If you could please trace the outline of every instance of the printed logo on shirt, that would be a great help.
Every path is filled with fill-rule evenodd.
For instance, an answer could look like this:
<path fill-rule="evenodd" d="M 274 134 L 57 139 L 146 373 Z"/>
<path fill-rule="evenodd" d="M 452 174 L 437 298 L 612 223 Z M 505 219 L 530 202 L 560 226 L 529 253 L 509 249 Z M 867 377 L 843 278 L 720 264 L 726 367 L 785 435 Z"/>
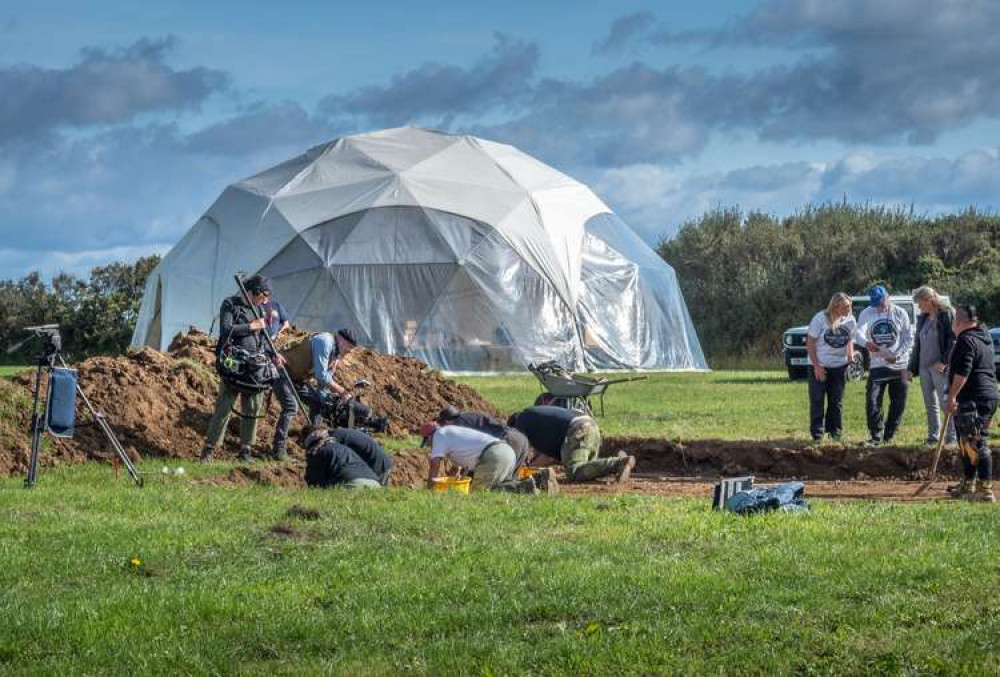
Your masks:
<path fill-rule="evenodd" d="M 898 341 L 898 330 L 894 324 L 888 319 L 879 319 L 871 326 L 871 339 L 874 344 L 880 347 L 891 347 Z"/>
<path fill-rule="evenodd" d="M 832 348 L 838 349 L 843 348 L 847 345 L 850 340 L 850 333 L 845 326 L 841 326 L 836 329 L 827 328 L 823 335 L 823 339 L 826 344 Z"/>

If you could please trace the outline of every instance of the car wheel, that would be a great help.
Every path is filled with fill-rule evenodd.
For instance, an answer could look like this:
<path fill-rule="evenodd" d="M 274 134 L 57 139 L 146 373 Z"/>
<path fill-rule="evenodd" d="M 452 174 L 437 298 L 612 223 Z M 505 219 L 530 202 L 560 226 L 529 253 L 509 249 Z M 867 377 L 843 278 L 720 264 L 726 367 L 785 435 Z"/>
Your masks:
<path fill-rule="evenodd" d="M 846 373 L 848 380 L 855 381 L 859 381 L 865 378 L 866 373 L 864 357 L 861 353 L 855 351 L 853 360 L 847 367 Z"/>

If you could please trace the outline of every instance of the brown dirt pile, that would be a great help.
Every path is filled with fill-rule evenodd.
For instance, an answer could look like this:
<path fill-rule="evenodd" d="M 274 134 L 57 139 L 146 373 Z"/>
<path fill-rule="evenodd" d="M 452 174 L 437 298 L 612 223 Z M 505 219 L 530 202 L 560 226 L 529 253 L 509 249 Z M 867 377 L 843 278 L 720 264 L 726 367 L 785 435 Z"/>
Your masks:
<path fill-rule="evenodd" d="M 213 408 L 219 382 L 214 370 L 214 338 L 193 328 L 188 333 L 176 336 L 165 354 L 146 347 L 118 357 L 94 357 L 77 365 L 80 382 L 97 411 L 104 414 L 131 457 L 193 457 L 199 453 Z M 406 436 L 449 404 L 499 414 L 474 389 L 450 381 L 418 360 L 384 355 L 363 349 L 354 350 L 339 367 L 337 380 L 349 386 L 362 377 L 373 384 L 364 391 L 363 399 L 377 413 L 390 417 L 389 435 Z M 33 372 L 16 377 L 13 383 L 0 380 L 0 477 L 26 471 L 30 440 L 28 435 Z M 96 425 L 80 425 L 72 440 L 47 441 L 43 462 L 47 465 L 64 461 L 107 460 L 114 455 Z M 258 449 L 268 448 L 278 412 L 278 403 L 273 401 L 258 429 Z M 231 417 L 224 447 L 216 452 L 221 459 L 233 453 L 238 444 L 238 416 Z M 92 418 L 78 398 L 77 423 L 89 423 Z M 306 335 L 299 332 L 285 339 L 287 344 Z M 291 453 L 301 453 L 292 441 Z M 302 421 L 300 417 L 293 427 L 293 434 Z"/>

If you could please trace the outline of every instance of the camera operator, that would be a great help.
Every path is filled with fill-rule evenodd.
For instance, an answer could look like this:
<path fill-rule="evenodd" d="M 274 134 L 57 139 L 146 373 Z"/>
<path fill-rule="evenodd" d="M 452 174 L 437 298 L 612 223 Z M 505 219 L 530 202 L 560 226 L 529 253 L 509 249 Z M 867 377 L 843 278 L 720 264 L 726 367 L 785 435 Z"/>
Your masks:
<path fill-rule="evenodd" d="M 358 340 L 352 330 L 344 328 L 333 334 L 326 332 L 318 333 L 290 347 L 282 354 L 286 368 L 293 381 L 298 384 L 307 382 L 310 378 L 314 378 L 320 388 L 328 390 L 342 401 L 346 402 L 351 399 L 350 393 L 342 386 L 335 381 L 335 373 L 340 361 L 358 345 Z M 320 425 L 322 421 L 322 402 L 316 398 L 308 401 L 310 422 L 314 425 Z"/>
<path fill-rule="evenodd" d="M 220 382 L 214 411 L 208 426 L 205 444 L 200 455 L 201 462 L 212 462 L 216 447 L 222 442 L 228 422 L 237 398 L 241 401 L 239 461 L 252 461 L 252 448 L 255 442 L 260 410 L 266 385 L 257 390 L 240 387 L 223 375 Z M 220 309 L 220 333 L 216 348 L 217 369 L 225 351 L 233 347 L 245 350 L 248 354 L 259 355 L 265 352 L 265 340 L 262 335 L 267 327 L 266 319 L 255 317 L 254 308 L 247 304 L 240 294 L 223 299 Z M 256 275 L 243 281 L 252 302 L 259 310 L 270 296 L 270 284 L 264 276 Z"/>
<path fill-rule="evenodd" d="M 492 436 L 505 442 L 514 450 L 516 458 L 515 469 L 527 465 L 530 448 L 530 444 L 526 436 L 518 430 L 483 412 L 475 411 L 460 411 L 456 406 L 449 406 L 441 411 L 436 421 L 440 426 L 454 425 L 477 430 Z"/>
<path fill-rule="evenodd" d="M 968 304 L 957 304 L 952 327 L 956 336 L 949 363 L 950 382 L 946 410 L 952 414 L 959 439 L 960 456 L 963 467 L 963 478 L 960 484 L 949 489 L 951 496 L 970 501 L 995 502 L 992 486 L 992 457 L 988 441 L 988 431 L 998 405 L 998 395 L 992 339 L 988 330 L 980 322 L 976 306 Z"/>

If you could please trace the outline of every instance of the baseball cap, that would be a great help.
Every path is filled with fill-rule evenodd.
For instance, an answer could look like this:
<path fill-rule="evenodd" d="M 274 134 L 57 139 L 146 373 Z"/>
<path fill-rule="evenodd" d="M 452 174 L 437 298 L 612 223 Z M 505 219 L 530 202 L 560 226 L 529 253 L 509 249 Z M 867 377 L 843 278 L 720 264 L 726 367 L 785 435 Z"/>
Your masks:
<path fill-rule="evenodd" d="M 347 328 L 342 328 L 335 333 L 343 338 L 343 339 L 356 346 L 360 344 L 359 343 L 355 333 L 351 329 Z"/>
<path fill-rule="evenodd" d="M 249 292 L 253 294 L 261 294 L 271 291 L 270 281 L 267 277 L 260 275 L 254 275 L 244 280 L 244 285 Z"/>
<path fill-rule="evenodd" d="M 423 438 L 422 447 L 426 447 L 430 439 L 440 426 L 436 421 L 428 421 L 420 428 L 420 433 Z"/>
<path fill-rule="evenodd" d="M 888 292 L 883 285 L 874 285 L 869 291 L 869 301 L 872 306 L 880 306 L 884 300 L 888 297 Z"/>
<path fill-rule="evenodd" d="M 458 408 L 452 405 L 449 405 L 438 414 L 437 421 L 441 423 L 454 420 L 461 414 Z"/>

